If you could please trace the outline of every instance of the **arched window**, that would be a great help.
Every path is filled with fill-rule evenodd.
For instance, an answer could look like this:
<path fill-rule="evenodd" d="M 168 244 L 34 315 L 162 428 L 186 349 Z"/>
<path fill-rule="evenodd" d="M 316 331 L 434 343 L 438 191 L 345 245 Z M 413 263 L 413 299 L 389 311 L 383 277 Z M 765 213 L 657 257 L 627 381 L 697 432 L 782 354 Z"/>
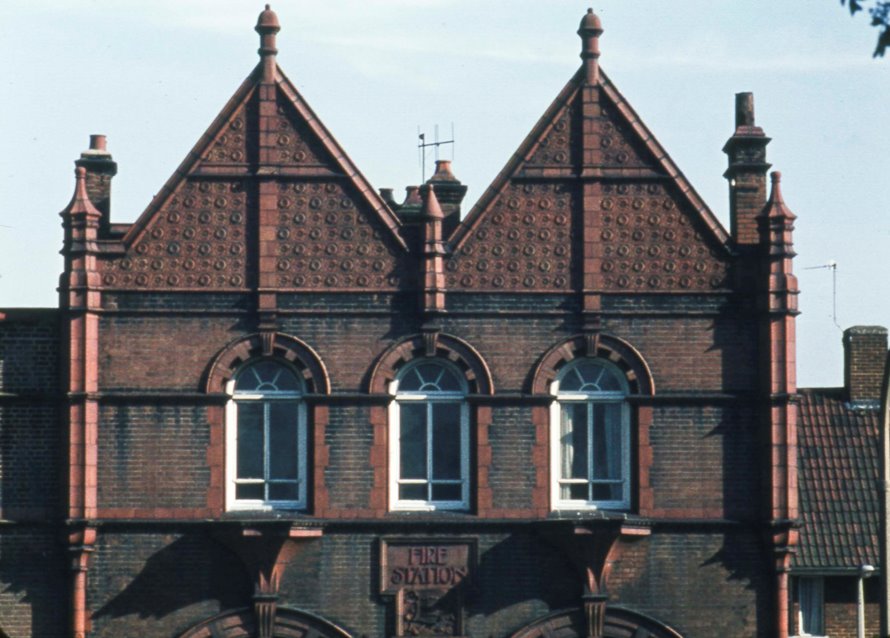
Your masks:
<path fill-rule="evenodd" d="M 553 384 L 552 392 L 556 397 L 551 414 L 551 460 L 554 509 L 627 509 L 630 505 L 630 419 L 626 398 L 628 391 L 626 378 L 617 367 L 604 359 L 594 358 L 579 358 L 570 362 L 561 370 Z"/>
<path fill-rule="evenodd" d="M 395 398 L 390 407 L 390 509 L 423 510 L 448 509 L 466 509 L 469 503 L 469 432 L 465 381 L 458 370 L 444 361 L 431 359 L 420 359 L 404 368 L 390 386 Z"/>
<path fill-rule="evenodd" d="M 302 380 L 292 368 L 278 361 L 266 359 L 251 362 L 239 369 L 229 387 L 232 397 L 227 412 L 227 482 L 226 497 L 228 509 L 269 509 L 276 508 L 299 509 L 306 507 L 306 407 L 302 399 L 304 388 Z"/>

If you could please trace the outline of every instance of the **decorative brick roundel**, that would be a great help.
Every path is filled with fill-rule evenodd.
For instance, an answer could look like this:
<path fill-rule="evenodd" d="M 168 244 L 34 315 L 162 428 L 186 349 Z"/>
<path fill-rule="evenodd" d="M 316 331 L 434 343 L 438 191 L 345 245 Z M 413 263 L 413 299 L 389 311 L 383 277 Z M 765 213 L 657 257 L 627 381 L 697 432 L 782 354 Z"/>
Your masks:
<path fill-rule="evenodd" d="M 343 629 L 325 620 L 311 614 L 279 606 L 277 607 L 273 635 L 277 638 L 350 638 L 350 634 Z M 245 638 L 257 635 L 254 612 L 248 608 L 225 612 L 201 622 L 180 635 L 179 638 Z"/>
<path fill-rule="evenodd" d="M 624 373 L 631 394 L 653 395 L 655 391 L 654 381 L 648 366 L 638 351 L 625 341 L 613 336 L 601 334 L 577 335 L 557 344 L 544 355 L 536 366 L 532 380 L 532 392 L 536 394 L 546 394 L 550 392 L 550 386 L 564 366 L 577 358 L 594 357 L 605 359 L 617 366 Z"/>
<path fill-rule="evenodd" d="M 680 633 L 656 620 L 625 608 L 606 605 L 602 638 L 629 638 L 638 636 L 648 638 L 683 638 Z M 581 638 L 588 635 L 585 625 L 584 613 L 580 609 L 559 611 L 543 617 L 522 628 L 511 636 L 511 638 L 543 638 L 557 635 L 561 638 Z"/>
<path fill-rule="evenodd" d="M 292 336 L 280 333 L 272 333 L 267 335 L 253 334 L 229 343 L 216 357 L 208 369 L 206 380 L 206 391 L 215 393 L 224 392 L 226 383 L 230 380 L 241 366 L 248 361 L 265 357 L 278 359 L 291 365 L 303 379 L 307 393 L 313 394 L 328 394 L 330 390 L 330 381 L 325 365 L 316 352 L 304 342 Z"/>
<path fill-rule="evenodd" d="M 442 334 L 434 335 L 415 335 L 391 347 L 378 357 L 370 373 L 369 392 L 382 394 L 388 392 L 388 386 L 396 377 L 399 371 L 404 365 L 417 358 L 432 357 L 447 359 L 462 371 L 470 394 L 493 394 L 494 390 L 489 368 L 476 349 L 458 337 Z"/>

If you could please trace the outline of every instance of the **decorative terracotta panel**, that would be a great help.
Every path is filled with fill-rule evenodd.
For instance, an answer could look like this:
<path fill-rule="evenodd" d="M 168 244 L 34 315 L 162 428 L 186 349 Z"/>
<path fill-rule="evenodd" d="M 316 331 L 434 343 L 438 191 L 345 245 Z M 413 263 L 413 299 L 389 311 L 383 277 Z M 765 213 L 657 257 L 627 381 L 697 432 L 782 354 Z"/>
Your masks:
<path fill-rule="evenodd" d="M 333 161 L 329 153 L 320 142 L 316 134 L 310 130 L 286 96 L 279 91 L 276 96 L 277 110 L 277 116 L 273 123 L 276 134 L 274 138 L 275 148 L 270 160 L 275 163 L 286 165 L 318 166 L 320 165 L 333 167 Z"/>
<path fill-rule="evenodd" d="M 255 161 L 258 116 L 257 111 L 257 101 L 254 93 L 239 107 L 217 133 L 213 143 L 202 156 L 203 161 L 214 164 L 244 164 L 251 161 Z"/>
<path fill-rule="evenodd" d="M 637 134 L 633 132 L 615 107 L 610 104 L 607 100 L 601 97 L 597 108 L 599 115 L 594 117 L 595 129 L 599 134 L 599 153 L 600 159 L 598 163 L 605 167 L 656 168 L 656 162 Z"/>
<path fill-rule="evenodd" d="M 246 216 L 252 199 L 241 180 L 224 181 L 187 181 L 180 184 L 151 220 L 124 257 L 103 262 L 101 283 L 108 288 L 191 289 L 211 288 L 218 289 L 240 289 L 246 285 Z"/>
<path fill-rule="evenodd" d="M 573 159 L 572 151 L 577 145 L 576 125 L 577 111 L 574 100 L 570 105 L 564 106 L 553 120 L 552 125 L 548 131 L 540 140 L 529 158 L 525 161 L 526 166 L 545 166 L 570 167 Z"/>
<path fill-rule="evenodd" d="M 569 290 L 572 254 L 571 235 L 573 201 L 572 188 L 562 183 L 510 183 L 492 204 L 472 233 L 447 263 L 447 287 L 454 289 L 537 290 Z"/>
<path fill-rule="evenodd" d="M 289 288 L 329 288 L 376 289 L 397 287 L 408 271 L 397 257 L 396 247 L 378 217 L 369 211 L 363 202 L 337 182 L 279 183 L 278 223 L 274 231 L 274 251 L 262 251 L 275 257 L 274 269 L 264 273 L 264 285 Z"/>
<path fill-rule="evenodd" d="M 607 184 L 600 185 L 601 196 L 593 198 L 585 214 L 599 217 L 598 221 L 601 256 L 602 285 L 605 290 L 698 291 L 727 287 L 727 263 L 720 259 L 720 251 L 716 245 L 710 247 L 704 237 L 706 229 L 692 212 L 684 210 L 678 199 L 659 183 Z"/>

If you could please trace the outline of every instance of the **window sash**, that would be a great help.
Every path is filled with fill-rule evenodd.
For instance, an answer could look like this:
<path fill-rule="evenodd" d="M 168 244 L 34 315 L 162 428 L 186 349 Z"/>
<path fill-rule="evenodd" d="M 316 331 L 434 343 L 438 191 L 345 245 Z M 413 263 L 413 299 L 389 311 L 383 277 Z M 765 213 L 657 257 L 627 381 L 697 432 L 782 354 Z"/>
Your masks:
<path fill-rule="evenodd" d="M 630 506 L 630 442 L 629 409 L 623 393 L 599 392 L 594 395 L 581 393 L 558 393 L 551 409 L 551 435 L 552 501 L 555 509 L 594 509 L 598 508 L 625 509 Z M 584 446 L 579 452 L 576 443 Z M 576 423 L 580 416 L 581 424 Z"/>
<path fill-rule="evenodd" d="M 469 439 L 468 412 L 463 393 L 417 393 L 397 394 L 390 408 L 390 424 L 392 441 L 390 457 L 390 495 L 391 509 L 417 510 L 454 509 L 466 509 L 469 504 Z M 402 440 L 405 432 L 405 417 L 410 412 L 418 412 L 417 407 L 422 411 L 423 422 L 420 426 L 422 433 L 423 458 L 421 476 L 404 477 L 404 448 Z M 440 427 L 449 427 L 441 423 L 443 416 L 436 406 L 456 406 L 457 410 L 457 420 L 449 425 L 457 430 L 458 440 L 457 449 L 450 452 L 451 466 L 457 460 L 458 476 L 442 476 L 437 461 L 442 461 L 442 442 L 436 445 L 436 435 Z M 459 491 L 459 498 L 440 497 L 441 493 L 452 493 L 454 487 Z"/>
<path fill-rule="evenodd" d="M 306 420 L 306 404 L 291 392 L 252 393 L 235 393 L 227 408 L 227 488 L 226 493 L 227 509 L 264 509 L 283 508 L 298 509 L 306 507 L 307 481 Z M 261 467 L 260 471 L 244 472 L 242 466 L 242 447 L 239 443 L 242 424 L 241 412 L 249 406 L 259 406 L 261 411 L 260 426 L 261 459 L 254 459 L 254 466 Z M 284 438 L 290 440 L 290 450 L 283 450 L 275 442 L 275 428 L 293 427 L 293 432 L 284 434 Z M 287 405 L 293 406 L 293 412 L 276 417 L 275 413 Z M 250 486 L 259 486 L 261 494 L 245 489 Z M 277 465 L 283 460 L 286 465 L 294 465 L 293 470 Z"/>

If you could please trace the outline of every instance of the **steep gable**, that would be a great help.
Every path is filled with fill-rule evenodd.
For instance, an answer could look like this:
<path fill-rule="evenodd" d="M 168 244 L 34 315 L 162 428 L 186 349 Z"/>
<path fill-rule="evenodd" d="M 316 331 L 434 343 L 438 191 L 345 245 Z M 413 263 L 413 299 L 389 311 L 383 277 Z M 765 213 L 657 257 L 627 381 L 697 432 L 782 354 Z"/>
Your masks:
<path fill-rule="evenodd" d="M 102 261 L 102 283 L 105 288 L 238 290 L 255 287 L 282 289 L 391 289 L 407 284 L 414 270 L 406 267 L 407 247 L 399 235 L 399 220 L 359 172 L 280 69 L 262 61 L 240 87 L 157 196 L 123 238 L 124 254 L 108 255 Z"/>
<path fill-rule="evenodd" d="M 581 288 L 606 292 L 628 290 L 652 292 L 720 289 L 728 287 L 728 235 L 602 70 L 593 85 L 587 83 L 583 66 L 563 89 L 452 237 L 454 253 L 447 267 L 449 289 L 553 291 Z M 569 274 L 581 271 L 574 282 Z"/>

